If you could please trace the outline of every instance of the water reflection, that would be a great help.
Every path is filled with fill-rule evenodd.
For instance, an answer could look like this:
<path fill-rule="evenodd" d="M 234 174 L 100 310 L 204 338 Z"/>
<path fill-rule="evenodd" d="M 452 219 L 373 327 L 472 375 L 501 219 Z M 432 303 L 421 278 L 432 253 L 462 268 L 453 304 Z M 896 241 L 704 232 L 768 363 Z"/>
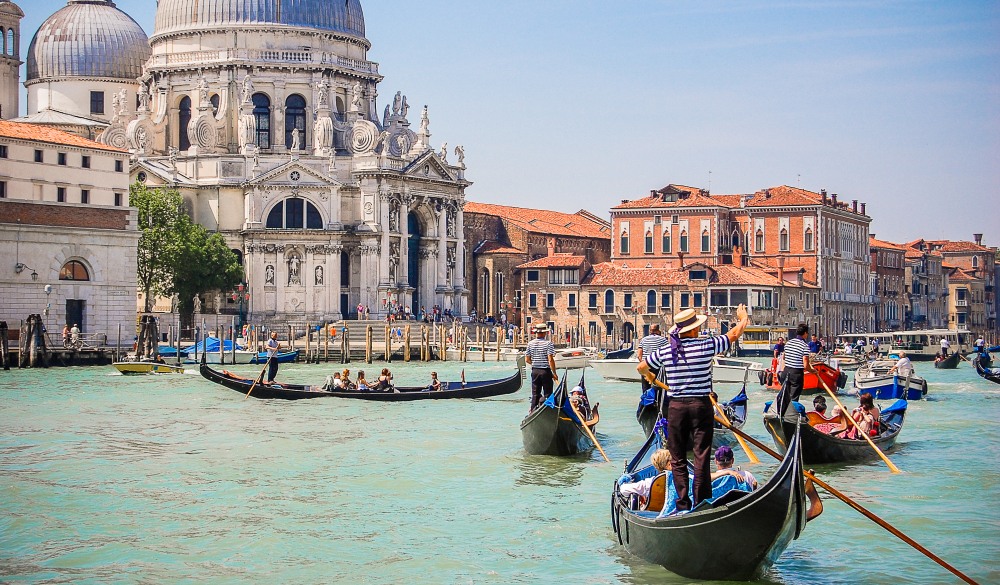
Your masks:
<path fill-rule="evenodd" d="M 562 457 L 522 454 L 520 458 L 515 460 L 515 467 L 518 475 L 514 485 L 523 486 L 527 485 L 564 488 L 569 487 L 574 487 L 579 485 L 586 466 L 592 459 L 591 454 L 587 452 L 572 456 Z"/>

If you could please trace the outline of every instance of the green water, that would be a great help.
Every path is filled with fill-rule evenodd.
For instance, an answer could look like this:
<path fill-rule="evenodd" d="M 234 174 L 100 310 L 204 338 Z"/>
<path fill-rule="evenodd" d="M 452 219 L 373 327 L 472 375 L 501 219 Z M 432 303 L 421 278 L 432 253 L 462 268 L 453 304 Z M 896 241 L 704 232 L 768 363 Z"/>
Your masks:
<path fill-rule="evenodd" d="M 0 581 L 7 583 L 487 583 L 684 583 L 689 582 L 626 553 L 610 528 L 610 486 L 643 438 L 634 417 L 638 388 L 605 381 L 588 369 L 590 396 L 602 405 L 598 437 L 614 463 L 603 463 L 598 453 L 572 458 L 530 457 L 522 451 L 519 423 L 526 411 L 529 390 L 490 400 L 387 403 L 326 399 L 294 402 L 251 400 L 193 375 L 123 377 L 106 367 L 0 372 Z M 916 365 L 930 382 L 930 400 L 912 403 L 899 445 L 890 455 L 904 473 L 892 475 L 882 463 L 816 468 L 819 475 L 931 550 L 983 583 L 1000 583 L 1000 515 L 998 511 L 1000 387 L 979 379 L 967 365 L 956 371 L 936 371 L 928 364 Z M 778 583 L 957 583 L 955 577 L 831 496 L 824 497 L 826 509 L 787 550 L 767 578 Z M 443 380 L 456 379 L 462 364 L 392 364 L 399 384 L 423 384 L 433 368 Z M 335 367 L 283 365 L 278 379 L 317 383 Z M 512 365 L 466 364 L 468 379 L 497 378 L 511 371 Z M 754 414 L 771 394 L 755 386 L 749 389 Z M 769 438 L 755 415 L 746 430 L 762 440 Z M 770 475 L 772 463 L 752 467 L 759 479 Z M 737 386 L 719 385 L 722 398 L 737 393 Z"/>

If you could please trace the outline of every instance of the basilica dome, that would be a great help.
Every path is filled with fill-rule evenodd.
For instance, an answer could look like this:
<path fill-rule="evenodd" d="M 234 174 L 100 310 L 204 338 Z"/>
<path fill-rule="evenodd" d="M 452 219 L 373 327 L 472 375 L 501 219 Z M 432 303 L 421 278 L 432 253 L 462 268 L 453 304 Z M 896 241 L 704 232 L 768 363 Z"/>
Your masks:
<path fill-rule="evenodd" d="M 276 25 L 287 27 L 313 29 L 338 33 L 364 38 L 365 34 L 364 18 L 360 0 L 160 0 L 157 8 L 154 29 L 154 36 L 203 30 L 213 31 L 222 28 L 272 28 Z"/>
<path fill-rule="evenodd" d="M 143 67 L 151 52 L 147 37 L 141 27 L 110 0 L 70 0 L 68 5 L 57 11 L 42 24 L 30 42 L 27 57 L 27 81 L 76 77 L 134 80 L 143 74 Z"/>

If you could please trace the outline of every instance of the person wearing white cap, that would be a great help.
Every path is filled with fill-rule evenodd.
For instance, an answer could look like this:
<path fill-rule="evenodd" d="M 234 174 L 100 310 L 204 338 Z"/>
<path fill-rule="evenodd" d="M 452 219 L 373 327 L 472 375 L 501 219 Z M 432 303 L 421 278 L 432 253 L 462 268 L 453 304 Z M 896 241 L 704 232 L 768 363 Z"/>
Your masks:
<path fill-rule="evenodd" d="M 689 511 L 701 501 L 712 497 L 711 472 L 710 464 L 714 422 L 713 406 L 709 397 L 712 392 L 712 360 L 715 355 L 724 352 L 740 337 L 750 321 L 745 305 L 741 304 L 735 312 L 739 322 L 724 335 L 699 338 L 699 330 L 708 318 L 689 309 L 676 313 L 669 335 L 669 344 L 646 356 L 637 367 L 638 372 L 652 384 L 655 379 L 651 369 L 659 369 L 666 378 L 669 390 L 666 416 L 668 423 L 667 441 L 672 461 L 672 474 L 677 493 L 677 512 Z M 690 449 L 694 452 L 694 480 L 693 498 L 689 497 L 688 461 L 687 454 Z"/>
<path fill-rule="evenodd" d="M 554 343 L 545 337 L 549 330 L 546 324 L 536 324 L 533 329 L 537 337 L 531 340 L 527 345 L 525 357 L 526 362 L 531 368 L 531 381 L 532 385 L 530 411 L 531 412 L 553 392 L 553 384 L 558 381 L 554 358 L 555 352 Z"/>

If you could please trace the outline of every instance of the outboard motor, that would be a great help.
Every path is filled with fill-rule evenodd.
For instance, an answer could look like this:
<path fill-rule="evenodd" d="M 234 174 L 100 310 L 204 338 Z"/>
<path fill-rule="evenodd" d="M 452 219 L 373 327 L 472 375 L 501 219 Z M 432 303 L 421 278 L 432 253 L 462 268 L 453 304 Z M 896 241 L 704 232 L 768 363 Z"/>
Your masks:
<path fill-rule="evenodd" d="M 837 389 L 843 389 L 846 385 L 848 376 L 845 371 L 840 371 L 837 381 Z"/>

